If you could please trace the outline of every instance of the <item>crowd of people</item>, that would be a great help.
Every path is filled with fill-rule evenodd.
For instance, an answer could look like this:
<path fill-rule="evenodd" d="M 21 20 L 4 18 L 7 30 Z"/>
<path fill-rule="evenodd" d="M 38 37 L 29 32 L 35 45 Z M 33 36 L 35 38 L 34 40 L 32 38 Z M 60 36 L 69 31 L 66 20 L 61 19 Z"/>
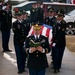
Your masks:
<path fill-rule="evenodd" d="M 52 7 L 48 8 L 48 15 L 45 19 L 44 16 L 44 9 L 40 6 L 42 6 L 42 3 L 41 2 L 37 2 L 37 3 L 32 4 L 32 9 L 30 11 L 30 16 L 29 18 L 25 10 L 19 11 L 20 10 L 16 11 L 15 9 L 15 18 L 17 19 L 12 25 L 11 19 L 12 21 L 12 18 L 10 6 L 8 3 L 4 3 L 0 5 L 0 28 L 2 35 L 2 42 L 3 52 L 10 52 L 13 50 L 10 50 L 8 44 L 9 44 L 10 32 L 11 27 L 12 29 L 14 34 L 13 38 L 13 42 L 15 50 L 16 57 L 17 61 L 18 74 L 20 74 L 24 72 L 25 72 L 25 68 L 26 68 L 25 64 L 26 64 L 25 62 L 27 61 L 27 67 L 29 71 L 29 74 L 32 75 L 45 75 L 46 71 L 47 66 L 48 68 L 48 63 L 46 54 L 50 52 L 51 52 L 52 60 L 51 65 L 52 63 L 53 72 L 56 74 L 60 72 L 62 61 L 63 56 L 66 44 L 65 35 L 66 26 L 66 22 L 63 20 L 64 16 L 64 11 L 60 9 L 55 12 L 55 11 Z M 41 28 L 42 24 L 46 24 L 50 26 L 52 26 L 52 30 L 53 30 L 52 32 L 53 36 L 51 46 L 50 45 L 47 37 L 40 34 L 41 30 Z M 31 26 L 33 26 L 34 34 L 30 36 L 27 37 L 28 34 L 30 30 Z M 56 12 L 56 17 L 55 15 Z"/>

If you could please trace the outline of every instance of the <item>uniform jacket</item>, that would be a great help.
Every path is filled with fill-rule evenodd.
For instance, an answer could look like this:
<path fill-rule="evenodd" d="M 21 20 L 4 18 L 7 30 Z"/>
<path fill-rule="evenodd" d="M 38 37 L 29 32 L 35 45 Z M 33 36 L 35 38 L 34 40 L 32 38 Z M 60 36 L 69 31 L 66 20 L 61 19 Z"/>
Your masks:
<path fill-rule="evenodd" d="M 40 36 L 37 42 L 41 42 L 41 46 L 42 46 L 44 50 L 45 48 L 45 53 L 42 53 L 37 50 L 35 52 L 31 53 L 29 53 L 30 43 L 30 42 L 32 39 L 35 43 L 36 41 L 34 35 L 33 35 L 29 37 L 28 37 L 26 41 L 26 48 L 28 55 L 28 62 L 27 67 L 30 69 L 38 69 L 36 70 L 40 69 L 44 69 L 48 67 L 47 56 L 46 58 L 46 53 L 49 53 L 50 51 L 50 47 L 48 41 L 49 40 L 45 37 L 41 35 Z"/>
<path fill-rule="evenodd" d="M 42 8 L 38 7 L 37 9 L 37 13 L 38 13 L 37 19 L 39 23 L 43 23 L 44 15 L 44 10 Z"/>
<path fill-rule="evenodd" d="M 47 17 L 47 19 L 46 17 L 44 23 L 48 25 L 53 26 L 55 22 L 56 18 L 57 17 L 53 17 L 51 18 Z"/>
<path fill-rule="evenodd" d="M 53 43 L 56 43 L 56 46 L 61 47 L 62 47 L 66 46 L 65 33 L 66 27 L 66 23 L 63 19 L 60 23 L 57 23 L 57 21 L 53 28 Z"/>
<path fill-rule="evenodd" d="M 25 41 L 26 37 L 28 34 L 28 30 L 30 29 L 28 25 L 24 23 L 26 22 L 22 21 L 21 24 L 17 19 L 13 24 L 14 39 L 19 43 L 23 43 Z"/>
<path fill-rule="evenodd" d="M 30 16 L 31 24 L 33 22 L 37 22 L 37 9 L 36 8 L 32 8 L 30 11 Z"/>
<path fill-rule="evenodd" d="M 11 29 L 12 21 L 12 15 L 11 11 L 8 11 L 8 14 L 6 11 L 2 10 L 2 14 L 1 18 L 2 18 L 1 30 L 4 31 Z"/>

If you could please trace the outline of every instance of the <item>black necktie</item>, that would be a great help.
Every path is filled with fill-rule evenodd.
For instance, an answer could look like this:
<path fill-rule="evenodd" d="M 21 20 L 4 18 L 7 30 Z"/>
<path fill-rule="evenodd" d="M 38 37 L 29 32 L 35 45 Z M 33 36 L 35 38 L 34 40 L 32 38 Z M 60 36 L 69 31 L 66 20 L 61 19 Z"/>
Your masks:
<path fill-rule="evenodd" d="M 36 41 L 38 41 L 38 36 L 36 36 Z"/>

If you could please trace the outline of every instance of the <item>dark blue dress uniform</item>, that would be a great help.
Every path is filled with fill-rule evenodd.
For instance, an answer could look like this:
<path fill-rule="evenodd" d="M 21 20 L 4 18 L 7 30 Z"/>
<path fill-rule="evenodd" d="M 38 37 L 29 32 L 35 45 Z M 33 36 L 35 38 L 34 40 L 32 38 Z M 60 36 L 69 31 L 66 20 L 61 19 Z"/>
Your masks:
<path fill-rule="evenodd" d="M 25 59 L 26 61 L 25 51 L 23 47 L 24 46 L 24 42 L 26 38 L 26 37 L 28 34 L 28 29 L 27 31 L 28 26 L 25 24 L 23 20 L 21 22 L 17 20 L 13 23 L 13 27 L 14 37 L 14 43 L 16 55 L 17 59 L 17 63 L 18 69 L 19 73 L 18 71 L 19 74 L 24 72 L 25 66 Z M 23 14 L 20 12 L 16 12 L 18 13 L 17 16 L 21 16 Z"/>
<path fill-rule="evenodd" d="M 2 6 L 0 4 L 0 17 L 3 17 L 2 16 Z M 1 30 L 2 19 L 3 18 L 0 18 L 0 28 Z"/>
<path fill-rule="evenodd" d="M 44 75 L 45 74 L 45 70 L 48 66 L 47 57 L 46 58 L 46 53 L 49 53 L 50 51 L 50 47 L 48 41 L 48 39 L 44 36 L 40 35 L 37 41 L 36 40 L 34 36 L 34 35 L 31 36 L 26 39 L 26 48 L 28 55 L 28 62 L 27 66 L 29 70 L 30 74 L 30 75 Z M 35 42 L 39 42 L 42 44 L 40 45 L 44 50 L 45 48 L 45 53 L 41 53 L 40 51 L 36 50 L 35 52 L 31 53 L 29 53 L 29 50 L 31 46 L 30 45 L 30 41 L 33 40 Z M 39 74 L 37 73 L 39 70 Z M 36 73 L 37 74 L 35 74 L 35 73 Z"/>
<path fill-rule="evenodd" d="M 59 73 L 59 70 L 61 67 L 63 55 L 65 49 L 66 43 L 65 37 L 66 23 L 64 20 L 63 20 L 58 23 L 57 21 L 54 27 L 53 28 L 53 43 L 57 44 L 52 48 L 53 50 L 53 63 L 54 73 L 57 73 L 57 70 Z"/>
<path fill-rule="evenodd" d="M 30 21 L 31 23 L 35 23 L 38 22 L 37 17 L 38 12 L 37 14 L 37 8 L 32 8 L 30 11 Z"/>
<path fill-rule="evenodd" d="M 38 6 L 37 11 L 38 15 L 37 16 L 38 23 L 43 23 L 44 17 L 44 12 L 43 8 L 39 7 Z"/>
<path fill-rule="evenodd" d="M 49 17 L 51 16 L 46 17 L 44 23 L 48 25 L 53 27 L 53 26 L 55 22 L 56 18 L 53 14 L 53 16 Z M 54 11 L 54 9 L 53 8 L 49 8 L 48 11 L 48 12 L 53 13 Z"/>
<path fill-rule="evenodd" d="M 53 27 L 54 23 L 55 23 L 56 17 L 54 16 L 50 18 L 49 15 L 46 19 L 45 17 L 45 22 L 44 23 L 48 25 Z"/>
<path fill-rule="evenodd" d="M 9 49 L 8 42 L 9 44 L 10 32 L 10 31 L 12 23 L 12 15 L 11 10 L 5 11 L 6 10 L 2 10 L 1 21 L 2 19 L 1 23 L 2 22 L 1 26 L 2 38 L 2 42 L 3 52 L 7 51 L 11 51 Z"/>

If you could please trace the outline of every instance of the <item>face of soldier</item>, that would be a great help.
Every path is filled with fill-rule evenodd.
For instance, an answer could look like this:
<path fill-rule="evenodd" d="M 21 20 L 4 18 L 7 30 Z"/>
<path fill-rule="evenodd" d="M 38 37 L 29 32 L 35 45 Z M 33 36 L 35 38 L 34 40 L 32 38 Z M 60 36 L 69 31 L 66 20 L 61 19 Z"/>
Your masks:
<path fill-rule="evenodd" d="M 57 14 L 57 19 L 58 21 L 63 20 L 63 16 L 58 16 Z"/>
<path fill-rule="evenodd" d="M 41 3 L 40 5 L 38 2 L 37 7 L 41 7 Z"/>
<path fill-rule="evenodd" d="M 24 14 L 22 15 L 23 19 L 26 18 L 28 17 L 26 16 L 28 15 Z"/>
<path fill-rule="evenodd" d="M 41 30 L 42 29 L 38 30 L 34 30 L 34 34 L 37 35 L 39 35 Z"/>
<path fill-rule="evenodd" d="M 32 6 L 33 8 L 37 8 L 36 4 L 33 4 Z"/>
<path fill-rule="evenodd" d="M 49 12 L 49 16 L 54 16 L 54 12 Z"/>
<path fill-rule="evenodd" d="M 16 16 L 16 17 L 18 20 L 22 20 L 23 19 L 22 15 L 20 16 Z"/>
<path fill-rule="evenodd" d="M 6 10 L 9 10 L 10 9 L 10 5 L 7 5 Z"/>

